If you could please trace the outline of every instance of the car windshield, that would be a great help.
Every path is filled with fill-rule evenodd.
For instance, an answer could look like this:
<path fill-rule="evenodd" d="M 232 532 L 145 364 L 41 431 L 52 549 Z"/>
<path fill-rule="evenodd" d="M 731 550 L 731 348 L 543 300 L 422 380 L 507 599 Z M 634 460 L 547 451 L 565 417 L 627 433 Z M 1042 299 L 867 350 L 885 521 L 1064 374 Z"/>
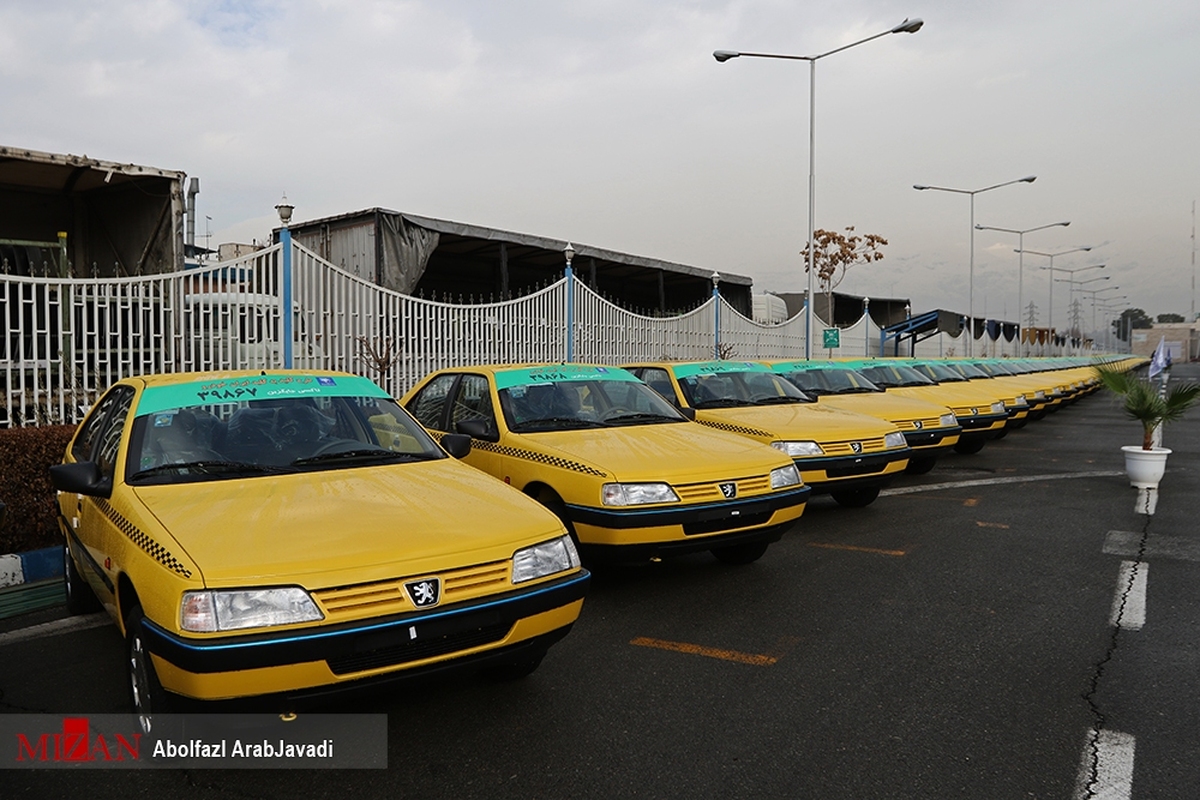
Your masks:
<path fill-rule="evenodd" d="M 172 386 L 168 395 L 147 388 L 135 416 L 126 466 L 127 481 L 134 484 L 179 483 L 440 459 L 446 455 L 412 417 L 368 380 L 348 377 L 336 379 L 348 394 L 304 393 L 304 383 L 238 396 L 238 389 L 208 390 L 209 384 L 192 384 L 207 387 L 190 393 L 196 402 L 179 402 L 189 395 Z M 355 392 L 369 386 L 370 394 Z"/>
<path fill-rule="evenodd" d="M 541 373 L 498 373 L 497 384 L 501 408 L 509 429 L 518 433 L 686 422 L 686 418 L 652 389 L 625 371 L 607 368 L 602 372 L 595 370 L 589 373 L 573 369 L 559 368 Z"/>
<path fill-rule="evenodd" d="M 682 375 L 677 369 L 676 376 L 685 398 L 690 406 L 697 409 L 704 409 L 802 403 L 815 401 L 782 376 L 769 371 L 742 371 L 724 370 Z"/>
<path fill-rule="evenodd" d="M 935 385 L 936 382 L 909 366 L 897 365 L 865 366 L 860 371 L 877 386 L 886 388 Z"/>
<path fill-rule="evenodd" d="M 933 362 L 917 365 L 916 370 L 923 373 L 940 383 L 949 382 L 965 382 L 967 379 L 960 373 L 948 366 Z"/>
<path fill-rule="evenodd" d="M 874 384 L 863 375 L 851 369 L 831 368 L 816 368 L 812 369 L 790 369 L 782 373 L 789 381 L 808 394 L 813 396 L 880 392 L 884 390 Z"/>

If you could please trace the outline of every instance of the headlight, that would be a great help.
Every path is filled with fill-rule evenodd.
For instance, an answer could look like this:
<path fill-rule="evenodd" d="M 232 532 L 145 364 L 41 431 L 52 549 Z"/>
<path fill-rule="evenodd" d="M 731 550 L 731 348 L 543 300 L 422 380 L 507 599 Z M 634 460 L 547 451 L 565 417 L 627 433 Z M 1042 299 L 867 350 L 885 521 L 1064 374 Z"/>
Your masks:
<path fill-rule="evenodd" d="M 516 584 L 570 570 L 579 567 L 581 563 L 577 549 L 568 534 L 554 540 L 518 550 L 513 556 L 512 571 L 512 582 Z"/>
<path fill-rule="evenodd" d="M 185 592 L 181 604 L 181 625 L 184 630 L 199 632 L 211 632 L 275 626 L 323 620 L 322 614 L 306 591 L 299 587 L 278 587 L 263 589 L 241 590 L 206 590 Z"/>
<path fill-rule="evenodd" d="M 939 419 L 939 425 L 942 427 L 952 427 L 957 425 L 957 419 L 953 413 L 941 415 Z"/>
<path fill-rule="evenodd" d="M 885 447 L 891 448 L 894 447 L 902 447 L 906 445 L 906 440 L 903 433 L 899 431 L 886 433 L 885 436 Z"/>
<path fill-rule="evenodd" d="M 1036 390 L 1033 396 L 1037 399 L 1044 399 L 1046 395 L 1044 390 Z"/>
<path fill-rule="evenodd" d="M 679 498 L 667 483 L 653 483 L 631 484 L 609 483 L 602 486 L 602 504 L 606 506 L 624 506 L 657 503 L 678 502 Z"/>
<path fill-rule="evenodd" d="M 1005 413 L 1006 411 L 1003 401 L 998 401 L 991 404 L 991 412 L 996 414 Z"/>
<path fill-rule="evenodd" d="M 800 474 L 794 464 L 790 464 L 786 466 L 774 469 L 770 473 L 771 487 L 773 490 L 801 484 L 801 479 Z"/>
<path fill-rule="evenodd" d="M 771 446 L 794 458 L 808 456 L 823 455 L 825 451 L 814 441 L 777 441 L 771 443 Z"/>
<path fill-rule="evenodd" d="M 1022 394 L 1016 397 L 1015 400 L 1017 405 L 1027 405 L 1027 399 L 1026 395 Z"/>

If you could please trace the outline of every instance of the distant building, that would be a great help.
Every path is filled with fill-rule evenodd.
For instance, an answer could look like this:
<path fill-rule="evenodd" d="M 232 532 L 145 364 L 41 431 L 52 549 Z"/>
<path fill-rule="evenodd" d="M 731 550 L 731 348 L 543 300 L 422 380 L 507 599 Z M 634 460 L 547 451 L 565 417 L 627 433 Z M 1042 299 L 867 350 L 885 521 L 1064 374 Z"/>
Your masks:
<path fill-rule="evenodd" d="M 387 288 L 407 294 L 438 299 L 488 302 L 526 294 L 563 276 L 565 240 L 499 230 L 383 209 L 371 209 L 288 225 L 294 240 L 333 264 Z M 646 313 L 666 313 L 694 308 L 711 296 L 713 270 L 617 252 L 574 242 L 573 271 L 579 280 L 622 307 Z M 750 317 L 752 278 L 720 272 L 719 287 L 724 299 L 745 315 Z M 274 241 L 278 241 L 279 229 L 274 230 Z"/>
<path fill-rule="evenodd" d="M 86 156 L 62 155 L 0 145 L 0 264 L 9 274 L 89 277 L 168 272 L 183 269 L 185 204 L 182 185 L 187 177 L 184 172 L 101 160 Z M 198 192 L 198 182 L 193 178 L 193 189 Z"/>
<path fill-rule="evenodd" d="M 1131 331 L 1131 354 L 1150 357 L 1161 341 L 1165 341 L 1173 362 L 1193 361 L 1200 359 L 1200 323 L 1196 322 L 1188 323 L 1159 323 L 1150 328 L 1140 329 L 1136 328 Z"/>

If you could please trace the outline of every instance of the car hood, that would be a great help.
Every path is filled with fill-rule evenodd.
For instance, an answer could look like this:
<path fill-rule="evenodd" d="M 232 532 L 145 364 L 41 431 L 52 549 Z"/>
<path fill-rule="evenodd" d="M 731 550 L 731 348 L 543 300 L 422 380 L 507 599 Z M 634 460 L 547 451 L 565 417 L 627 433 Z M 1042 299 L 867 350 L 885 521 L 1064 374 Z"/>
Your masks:
<path fill-rule="evenodd" d="M 943 415 L 951 413 L 950 409 L 944 405 L 931 403 L 923 400 L 880 392 L 872 393 L 833 395 L 821 396 L 819 403 L 846 410 L 889 420 L 893 422 L 917 419 L 937 419 Z"/>
<path fill-rule="evenodd" d="M 787 456 L 753 440 L 688 422 L 630 426 L 614 428 L 555 431 L 512 436 L 517 440 L 563 458 L 583 462 L 622 482 L 665 481 L 675 484 L 720 480 L 730 477 L 766 474 L 772 469 L 793 463 Z"/>
<path fill-rule="evenodd" d="M 802 440 L 835 441 L 881 437 L 898 429 L 893 424 L 876 418 L 835 408 L 817 403 L 697 410 L 697 418 L 711 424 L 721 424 L 750 429 L 746 434 L 760 438 L 762 433 L 774 440 Z"/>
<path fill-rule="evenodd" d="M 515 549 L 562 534 L 562 524 L 540 505 L 486 474 L 449 458 L 432 462 L 353 468 L 246 479 L 138 487 L 133 492 L 200 568 L 205 584 L 213 587 L 294 581 L 312 589 L 437 571 L 510 558 Z"/>

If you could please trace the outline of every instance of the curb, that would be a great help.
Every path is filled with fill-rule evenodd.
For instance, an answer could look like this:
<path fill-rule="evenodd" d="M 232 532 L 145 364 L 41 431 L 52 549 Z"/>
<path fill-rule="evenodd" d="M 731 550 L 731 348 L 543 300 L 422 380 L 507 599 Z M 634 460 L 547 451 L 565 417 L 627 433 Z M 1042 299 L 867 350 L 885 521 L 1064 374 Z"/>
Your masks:
<path fill-rule="evenodd" d="M 63 574 L 63 547 L 51 547 L 18 554 L 0 555 L 0 619 L 5 619 L 29 612 L 64 604 L 66 600 L 62 578 Z"/>
<path fill-rule="evenodd" d="M 63 577 L 63 547 L 50 547 L 18 554 L 0 555 L 0 588 Z"/>

